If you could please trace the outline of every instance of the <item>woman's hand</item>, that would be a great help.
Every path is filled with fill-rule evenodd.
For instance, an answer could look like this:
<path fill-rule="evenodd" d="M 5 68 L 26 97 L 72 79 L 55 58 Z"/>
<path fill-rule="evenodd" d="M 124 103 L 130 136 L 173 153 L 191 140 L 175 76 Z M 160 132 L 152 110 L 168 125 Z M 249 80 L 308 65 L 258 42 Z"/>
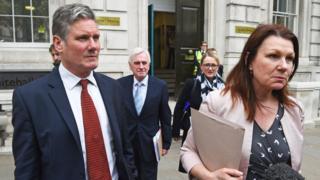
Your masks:
<path fill-rule="evenodd" d="M 192 176 L 196 177 L 197 179 L 210 180 L 243 180 L 243 173 L 240 171 L 235 169 L 227 168 L 222 168 L 215 171 L 211 172 L 205 168 L 202 164 L 197 164 L 192 168 L 190 172 Z"/>
<path fill-rule="evenodd" d="M 222 168 L 220 169 L 219 169 L 213 172 L 211 172 L 212 178 L 210 179 L 215 180 L 242 180 L 243 178 L 243 173 L 240 171 L 235 169 L 227 168 Z"/>

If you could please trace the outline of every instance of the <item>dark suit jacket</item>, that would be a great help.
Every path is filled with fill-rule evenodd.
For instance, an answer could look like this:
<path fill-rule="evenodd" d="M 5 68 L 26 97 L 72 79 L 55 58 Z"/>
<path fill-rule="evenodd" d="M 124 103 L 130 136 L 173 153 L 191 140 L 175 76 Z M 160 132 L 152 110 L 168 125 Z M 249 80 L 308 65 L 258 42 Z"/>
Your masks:
<path fill-rule="evenodd" d="M 85 168 L 79 135 L 77 127 L 69 101 L 57 68 L 55 68 L 50 74 L 40 79 L 18 88 L 13 92 L 13 117 L 12 122 L 14 127 L 13 142 L 13 153 L 15 161 L 15 180 L 36 180 L 40 179 L 47 180 L 80 180 L 85 179 Z M 99 87 L 106 108 L 113 137 L 114 138 L 113 147 L 116 159 L 116 165 L 119 175 L 119 179 L 123 180 L 132 179 L 132 173 L 134 169 L 133 153 L 130 144 L 128 140 L 127 127 L 122 111 L 122 106 L 121 97 L 119 91 L 119 86 L 117 82 L 101 74 L 93 73 Z"/>
<path fill-rule="evenodd" d="M 129 133 L 132 143 L 136 143 L 132 140 L 137 137 L 142 144 L 140 148 L 142 157 L 146 160 L 154 159 L 155 156 L 154 151 L 152 138 L 156 134 L 160 127 L 159 124 L 160 123 L 162 132 L 163 142 L 163 149 L 169 149 L 171 144 L 171 113 L 170 109 L 168 105 L 168 92 L 166 84 L 164 81 L 151 76 L 149 76 L 148 82 L 147 93 L 145 101 L 142 109 L 140 115 L 137 114 L 135 107 L 133 96 L 133 75 L 129 75 L 118 80 L 123 88 L 123 95 L 127 101 L 126 100 L 125 106 L 128 112 L 127 115 L 128 124 L 130 131 Z"/>
<path fill-rule="evenodd" d="M 179 137 L 180 131 L 180 129 L 182 129 L 187 132 L 190 126 L 190 109 L 189 107 L 185 115 L 183 110 L 186 102 L 189 101 L 191 107 L 195 109 L 199 109 L 202 101 L 201 94 L 201 84 L 193 78 L 194 79 L 187 79 L 181 93 L 180 94 L 175 107 L 174 112 L 173 122 L 172 131 L 172 136 L 175 137 Z M 194 85 L 195 81 L 196 83 L 194 87 Z"/>

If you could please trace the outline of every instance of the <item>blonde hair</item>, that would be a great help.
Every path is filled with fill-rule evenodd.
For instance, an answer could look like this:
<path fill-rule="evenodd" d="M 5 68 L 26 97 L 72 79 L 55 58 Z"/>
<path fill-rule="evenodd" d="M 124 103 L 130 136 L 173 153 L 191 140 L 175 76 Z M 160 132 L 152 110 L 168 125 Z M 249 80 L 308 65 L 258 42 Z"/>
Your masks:
<path fill-rule="evenodd" d="M 211 48 L 207 50 L 206 53 L 204 53 L 201 59 L 200 64 L 202 65 L 204 60 L 206 57 L 210 57 L 214 58 L 217 62 L 218 64 L 216 65 L 220 65 L 220 61 L 217 55 L 217 53 L 215 49 L 213 48 Z"/>

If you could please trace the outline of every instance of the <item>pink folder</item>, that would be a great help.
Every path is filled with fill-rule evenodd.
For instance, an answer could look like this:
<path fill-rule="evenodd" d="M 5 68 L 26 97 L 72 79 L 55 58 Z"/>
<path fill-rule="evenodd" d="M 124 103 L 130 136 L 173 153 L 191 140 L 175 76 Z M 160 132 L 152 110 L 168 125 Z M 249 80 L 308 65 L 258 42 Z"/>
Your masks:
<path fill-rule="evenodd" d="M 199 152 L 200 158 L 205 166 L 212 171 L 225 167 L 226 168 L 230 168 L 239 169 L 242 147 L 243 140 L 245 129 L 239 125 L 229 121 L 223 119 L 219 117 L 209 116 L 194 109 L 191 109 L 192 122 L 192 127 L 195 143 Z"/>

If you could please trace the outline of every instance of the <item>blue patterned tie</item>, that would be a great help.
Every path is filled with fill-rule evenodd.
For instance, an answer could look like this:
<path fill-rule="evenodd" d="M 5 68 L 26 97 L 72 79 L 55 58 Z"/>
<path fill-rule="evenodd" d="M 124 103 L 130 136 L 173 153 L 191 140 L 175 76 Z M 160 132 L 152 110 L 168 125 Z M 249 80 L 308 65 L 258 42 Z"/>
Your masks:
<path fill-rule="evenodd" d="M 142 109 L 143 103 L 143 93 L 141 93 L 142 91 L 142 86 L 144 86 L 144 84 L 139 82 L 135 84 L 136 88 L 135 94 L 134 95 L 134 99 L 135 105 L 138 115 L 140 115 Z"/>

